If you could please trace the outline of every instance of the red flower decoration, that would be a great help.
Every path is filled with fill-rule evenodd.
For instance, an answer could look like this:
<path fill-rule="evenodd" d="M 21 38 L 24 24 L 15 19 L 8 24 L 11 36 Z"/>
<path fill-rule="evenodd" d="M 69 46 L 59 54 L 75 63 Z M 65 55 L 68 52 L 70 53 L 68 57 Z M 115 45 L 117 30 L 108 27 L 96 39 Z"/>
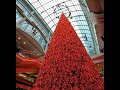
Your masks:
<path fill-rule="evenodd" d="M 96 68 L 93 62 L 86 51 L 86 50 L 79 38 L 74 30 L 72 26 L 64 14 L 62 14 L 52 38 L 51 43 L 50 41 L 49 47 L 45 56 L 43 63 L 43 65 L 38 75 L 38 77 L 33 87 L 33 90 L 104 90 L 104 82 L 102 78 Z"/>

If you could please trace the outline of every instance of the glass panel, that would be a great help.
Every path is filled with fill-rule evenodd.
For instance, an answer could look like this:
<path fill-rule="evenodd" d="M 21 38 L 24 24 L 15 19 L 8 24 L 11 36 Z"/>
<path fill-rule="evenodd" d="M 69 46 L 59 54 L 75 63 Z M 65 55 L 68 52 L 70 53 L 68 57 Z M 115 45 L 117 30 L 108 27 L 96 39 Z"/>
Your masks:
<path fill-rule="evenodd" d="M 23 17 L 17 10 L 16 8 L 16 23 L 22 19 Z"/>
<path fill-rule="evenodd" d="M 47 43 L 41 35 L 37 30 L 37 29 L 32 26 L 28 21 L 25 21 L 21 23 L 20 22 L 19 26 L 21 29 L 22 30 L 34 38 L 40 45 L 43 49 L 44 51 L 45 47 L 46 43 Z"/>
<path fill-rule="evenodd" d="M 52 14 L 53 13 L 53 9 L 51 8 L 47 10 L 47 13 Z"/>
<path fill-rule="evenodd" d="M 29 0 L 31 3 L 38 1 L 36 0 Z"/>
<path fill-rule="evenodd" d="M 51 20 L 50 16 L 49 18 L 48 16 L 45 20 L 48 22 L 52 21 Z"/>
<path fill-rule="evenodd" d="M 40 14 L 42 15 L 40 16 L 45 17 L 49 15 L 45 12 Z M 47 21 L 46 20 L 46 22 L 47 22 Z"/>
<path fill-rule="evenodd" d="M 92 38 L 91 35 L 90 30 L 92 29 L 88 28 L 91 26 L 88 26 L 88 22 L 86 20 L 86 16 L 85 18 L 84 13 L 81 8 L 80 4 L 78 0 L 46 0 L 42 1 L 44 0 L 40 0 L 35 2 L 39 3 L 38 6 L 42 6 L 40 7 L 41 9 L 38 8 L 37 10 L 44 20 L 48 25 L 51 29 L 53 31 L 54 31 L 59 19 L 62 12 L 64 13 L 67 18 L 68 18 L 76 32 L 81 39 L 84 44 L 86 47 L 86 49 L 89 49 L 89 45 L 91 44 L 94 45 L 93 43 L 94 43 Z M 35 5 L 34 6 L 33 2 L 30 3 L 33 5 L 36 9 L 37 5 L 36 6 L 36 8 Z M 94 46 L 93 46 L 92 50 L 94 51 Z M 90 41 L 91 43 L 86 43 Z M 29 1 L 31 0 L 27 0 Z"/>
<path fill-rule="evenodd" d="M 43 13 L 44 9 L 43 7 L 39 7 L 38 9 L 37 7 L 37 11 L 41 13 L 42 11 Z"/>

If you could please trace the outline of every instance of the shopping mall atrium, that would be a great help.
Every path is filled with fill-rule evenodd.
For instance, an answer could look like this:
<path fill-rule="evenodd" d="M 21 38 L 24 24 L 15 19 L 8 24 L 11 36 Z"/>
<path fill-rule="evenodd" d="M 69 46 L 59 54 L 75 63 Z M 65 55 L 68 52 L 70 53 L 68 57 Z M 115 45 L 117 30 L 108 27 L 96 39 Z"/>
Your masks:
<path fill-rule="evenodd" d="M 42 82 L 42 78 L 40 82 L 38 78 L 46 76 L 49 80 L 51 76 L 48 75 L 48 78 L 44 73 L 44 76 L 42 76 L 42 72 L 48 71 L 52 70 L 47 68 L 45 70 L 46 65 L 54 67 L 50 63 L 51 59 L 47 62 L 46 58 L 50 59 L 52 58 L 54 62 L 54 57 L 58 59 L 60 58 L 64 59 L 64 57 L 59 57 L 60 53 L 62 52 L 62 48 L 61 48 L 61 52 L 57 46 L 62 47 L 60 46 L 63 42 L 64 43 L 66 44 L 66 41 L 69 40 L 69 36 L 74 38 L 70 40 L 76 40 L 77 37 L 75 35 L 71 36 L 73 34 L 68 35 L 69 28 L 73 27 L 74 30 L 84 46 L 86 51 L 91 59 L 90 59 L 93 63 L 96 68 L 96 71 L 98 71 L 101 78 L 104 79 L 104 0 L 16 0 L 16 90 L 105 90 L 103 89 L 94 89 L 90 88 L 86 89 L 88 87 L 87 86 L 76 89 L 74 88 L 77 87 L 72 84 L 73 89 L 65 89 L 62 87 L 56 89 L 50 89 L 50 87 L 45 89 L 43 86 L 37 86 L 37 84 L 46 83 L 47 79 Z M 64 25 L 60 23 L 65 21 L 66 23 L 64 23 L 66 26 L 70 24 L 68 23 L 67 25 L 67 20 L 70 22 L 71 26 L 66 27 L 66 31 L 63 30 L 64 28 Z M 66 53 L 68 57 L 67 58 L 71 57 L 72 59 L 72 55 L 77 54 L 78 56 L 80 55 L 79 51 L 77 51 L 73 54 L 69 55 L 67 51 Z M 62 37 L 59 37 L 65 35 L 63 34 L 67 35 L 65 36 L 66 40 L 64 41 L 64 39 L 58 39 Z M 56 45 L 56 48 L 57 54 L 54 49 L 54 44 Z M 61 40 L 63 40 L 59 45 L 56 44 Z M 66 46 L 66 50 L 70 45 Z M 61 29 L 61 32 L 56 30 Z M 70 48 L 70 50 L 76 50 L 74 49 Z M 89 79 L 88 82 L 93 79 Z M 78 46 L 77 45 L 73 47 L 73 48 Z M 58 62 L 57 60 L 58 64 L 61 59 L 60 59 Z M 77 56 L 73 58 L 74 60 Z M 67 42 L 68 44 L 71 41 Z M 79 64 L 76 66 L 79 67 Z M 55 43 L 55 39 L 57 39 Z M 101 80 L 97 80 L 102 82 Z M 54 51 L 53 53 L 50 52 Z M 69 62 L 69 59 L 65 59 L 68 60 Z M 49 64 L 45 64 L 48 63 L 49 61 Z M 50 86 L 53 88 L 52 85 Z M 63 19 L 62 17 L 63 14 Z M 43 89 L 40 88 L 42 87 Z"/>

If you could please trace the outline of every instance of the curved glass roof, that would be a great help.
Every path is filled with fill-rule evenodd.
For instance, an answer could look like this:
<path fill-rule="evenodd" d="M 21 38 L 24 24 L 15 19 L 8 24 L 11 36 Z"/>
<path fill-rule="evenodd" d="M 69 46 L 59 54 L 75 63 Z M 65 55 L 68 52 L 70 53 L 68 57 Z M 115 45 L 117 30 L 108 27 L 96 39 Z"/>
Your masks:
<path fill-rule="evenodd" d="M 76 32 L 82 41 L 85 47 L 90 55 L 94 55 L 95 53 L 95 48 L 94 43 L 92 37 L 90 27 L 91 29 L 90 25 L 89 25 L 84 13 L 81 8 L 80 4 L 78 0 L 27 0 L 31 6 L 35 9 L 36 9 L 36 10 L 48 25 L 54 33 L 54 31 L 55 29 L 59 19 L 59 17 L 62 13 L 63 12 L 69 20 L 71 23 Z"/>

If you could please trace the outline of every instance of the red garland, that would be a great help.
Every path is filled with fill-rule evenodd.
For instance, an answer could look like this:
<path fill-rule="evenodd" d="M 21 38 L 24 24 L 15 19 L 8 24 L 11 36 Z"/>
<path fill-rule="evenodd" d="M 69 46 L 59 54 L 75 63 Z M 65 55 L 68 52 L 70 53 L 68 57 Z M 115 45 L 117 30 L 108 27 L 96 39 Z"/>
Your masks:
<path fill-rule="evenodd" d="M 104 82 L 96 68 L 93 62 L 87 53 L 85 49 L 85 48 L 74 30 L 72 26 L 64 14 L 62 14 L 55 31 L 54 33 L 48 49 L 43 62 L 43 65 L 39 73 L 35 83 L 33 86 L 33 90 L 104 90 Z"/>

